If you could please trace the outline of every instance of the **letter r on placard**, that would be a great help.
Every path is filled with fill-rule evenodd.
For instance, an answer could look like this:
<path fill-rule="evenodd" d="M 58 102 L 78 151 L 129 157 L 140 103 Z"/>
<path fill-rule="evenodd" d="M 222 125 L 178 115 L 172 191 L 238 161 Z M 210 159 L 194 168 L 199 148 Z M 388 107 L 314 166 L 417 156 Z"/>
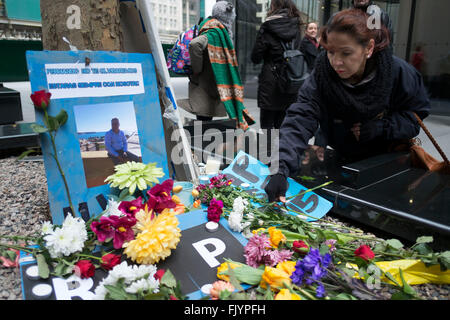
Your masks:
<path fill-rule="evenodd" d="M 221 254 L 225 251 L 226 247 L 225 243 L 221 240 L 216 238 L 209 238 L 197 242 L 192 244 L 193 246 L 208 265 L 212 268 L 219 266 L 220 262 L 215 258 Z M 209 244 L 213 245 L 215 249 L 213 251 L 209 251 L 205 246 Z"/>

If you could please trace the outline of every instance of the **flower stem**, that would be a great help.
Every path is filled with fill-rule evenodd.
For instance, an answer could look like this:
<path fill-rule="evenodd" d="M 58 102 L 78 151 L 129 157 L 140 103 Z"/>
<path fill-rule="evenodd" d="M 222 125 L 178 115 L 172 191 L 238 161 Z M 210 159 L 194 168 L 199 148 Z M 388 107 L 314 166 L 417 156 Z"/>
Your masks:
<path fill-rule="evenodd" d="M 59 161 L 57 154 L 56 144 L 55 141 L 55 137 L 49 129 L 49 133 L 51 140 L 53 151 L 54 152 L 53 157 L 55 160 L 59 171 L 62 177 L 64 184 L 67 196 L 69 203 L 69 205 L 72 211 L 72 213 L 75 217 L 76 212 L 74 209 L 71 199 L 68 184 L 66 178 Z M 46 123 L 49 124 L 49 119 L 47 111 L 44 108 L 45 119 L 46 117 Z"/>

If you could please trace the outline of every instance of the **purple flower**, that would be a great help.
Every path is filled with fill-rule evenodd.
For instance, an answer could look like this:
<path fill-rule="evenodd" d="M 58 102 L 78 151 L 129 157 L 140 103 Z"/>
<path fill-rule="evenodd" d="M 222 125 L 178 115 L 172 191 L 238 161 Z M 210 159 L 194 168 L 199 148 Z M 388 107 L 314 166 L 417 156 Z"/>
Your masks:
<path fill-rule="evenodd" d="M 291 278 L 292 282 L 298 286 L 305 284 L 310 285 L 317 283 L 318 285 L 316 292 L 316 297 L 323 297 L 325 294 L 325 290 L 323 286 L 319 281 L 327 275 L 327 268 L 332 260 L 331 255 L 327 253 L 323 255 L 321 255 L 318 249 L 311 248 L 310 252 L 301 260 L 297 261 L 295 271 L 292 273 Z"/>
<path fill-rule="evenodd" d="M 323 285 L 324 284 L 319 284 L 316 289 L 316 297 L 317 297 L 321 298 L 325 296 L 325 289 Z"/>

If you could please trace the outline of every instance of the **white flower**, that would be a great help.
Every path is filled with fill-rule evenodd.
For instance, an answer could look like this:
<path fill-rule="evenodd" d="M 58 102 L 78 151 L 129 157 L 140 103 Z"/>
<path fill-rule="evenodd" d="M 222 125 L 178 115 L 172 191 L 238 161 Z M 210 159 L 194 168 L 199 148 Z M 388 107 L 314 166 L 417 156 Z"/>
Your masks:
<path fill-rule="evenodd" d="M 53 224 L 52 224 L 48 221 L 47 221 L 43 223 L 41 229 L 41 233 L 42 235 L 46 235 L 52 233 L 53 231 Z"/>
<path fill-rule="evenodd" d="M 112 199 L 110 199 L 108 200 L 108 204 L 106 210 L 106 211 L 104 214 L 104 216 L 124 216 L 125 214 L 121 211 L 120 211 L 118 207 L 119 207 L 120 203 Z"/>
<path fill-rule="evenodd" d="M 230 229 L 237 232 L 241 232 L 242 230 L 242 224 L 241 226 L 242 218 L 242 214 L 238 212 L 233 211 L 229 213 L 228 222 Z"/>
<path fill-rule="evenodd" d="M 146 292 L 151 291 L 155 293 L 159 292 L 159 281 L 150 276 L 146 279 L 143 278 L 133 282 L 131 284 L 129 287 L 125 288 L 125 291 L 132 294 L 140 292 Z"/>
<path fill-rule="evenodd" d="M 104 300 L 108 292 L 104 285 L 116 285 L 120 279 L 124 279 L 125 291 L 132 294 L 140 292 L 146 292 L 150 291 L 154 293 L 159 292 L 159 281 L 153 277 L 157 270 L 156 266 L 152 265 L 128 265 L 126 261 L 124 261 L 110 270 L 108 276 L 101 281 L 95 290 L 94 300 Z"/>
<path fill-rule="evenodd" d="M 84 221 L 80 218 L 75 218 L 70 215 L 68 215 L 63 223 L 62 227 L 58 227 L 51 231 L 45 234 L 44 239 L 46 242 L 46 246 L 49 251 L 52 258 L 64 256 L 68 256 L 83 249 L 84 243 L 88 237 L 86 227 Z M 46 230 L 49 225 L 45 225 Z"/>
<path fill-rule="evenodd" d="M 235 199 L 233 203 L 233 211 L 238 213 L 243 214 L 243 213 L 245 209 L 248 204 L 248 202 L 247 200 L 242 198 L 243 197 L 239 197 Z"/>

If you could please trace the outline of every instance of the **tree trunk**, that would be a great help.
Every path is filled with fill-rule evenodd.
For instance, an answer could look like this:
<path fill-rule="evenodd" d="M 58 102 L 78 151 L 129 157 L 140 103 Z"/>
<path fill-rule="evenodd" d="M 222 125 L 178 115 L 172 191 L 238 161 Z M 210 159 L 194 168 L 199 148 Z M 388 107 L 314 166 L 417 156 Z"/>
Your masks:
<path fill-rule="evenodd" d="M 70 50 L 69 44 L 63 40 L 64 37 L 74 46 L 79 50 L 108 51 L 123 51 L 123 44 L 120 26 L 119 0 L 40 0 L 42 24 L 42 38 L 44 50 L 52 50 L 65 51 Z"/>

